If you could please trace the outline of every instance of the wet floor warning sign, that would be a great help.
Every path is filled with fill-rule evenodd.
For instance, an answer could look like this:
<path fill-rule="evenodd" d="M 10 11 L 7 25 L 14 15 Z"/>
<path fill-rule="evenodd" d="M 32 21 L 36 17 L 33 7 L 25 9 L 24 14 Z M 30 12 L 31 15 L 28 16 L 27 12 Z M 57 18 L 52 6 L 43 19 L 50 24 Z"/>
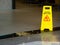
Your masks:
<path fill-rule="evenodd" d="M 49 29 L 49 31 L 53 31 L 53 27 L 52 16 L 52 6 L 43 6 L 42 17 L 41 22 L 41 26 L 40 30 L 43 31 L 46 29 Z"/>
<path fill-rule="evenodd" d="M 50 21 L 50 19 L 48 15 L 46 15 L 43 20 L 46 21 Z"/>

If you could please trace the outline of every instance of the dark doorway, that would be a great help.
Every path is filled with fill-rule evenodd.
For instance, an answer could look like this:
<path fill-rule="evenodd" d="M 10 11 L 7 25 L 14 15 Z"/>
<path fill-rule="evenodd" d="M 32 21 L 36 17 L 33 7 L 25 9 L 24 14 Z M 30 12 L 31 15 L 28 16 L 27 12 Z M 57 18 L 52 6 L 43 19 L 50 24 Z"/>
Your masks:
<path fill-rule="evenodd" d="M 42 5 L 42 6 L 47 4 L 48 6 L 48 4 L 51 5 L 55 5 L 55 0 L 12 0 L 12 8 L 14 9 L 18 8 L 17 9 L 21 8 L 26 7 L 25 4 L 27 5 L 31 4 L 32 6 L 33 4 L 38 6 Z"/>
<path fill-rule="evenodd" d="M 55 2 L 55 0 L 48 0 L 49 3 L 54 4 Z"/>
<path fill-rule="evenodd" d="M 16 5 L 15 7 L 15 0 L 12 0 L 12 9 L 15 9 Z"/>

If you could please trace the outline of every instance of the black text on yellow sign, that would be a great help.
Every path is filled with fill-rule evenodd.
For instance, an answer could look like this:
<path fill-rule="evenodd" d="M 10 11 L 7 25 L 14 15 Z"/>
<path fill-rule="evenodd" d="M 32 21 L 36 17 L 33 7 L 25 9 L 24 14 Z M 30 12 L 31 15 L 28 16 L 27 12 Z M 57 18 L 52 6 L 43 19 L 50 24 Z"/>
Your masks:
<path fill-rule="evenodd" d="M 53 27 L 52 14 L 52 6 L 43 6 L 42 18 L 41 22 L 41 26 L 40 30 L 43 31 L 46 29 L 49 29 L 49 31 L 53 31 Z"/>

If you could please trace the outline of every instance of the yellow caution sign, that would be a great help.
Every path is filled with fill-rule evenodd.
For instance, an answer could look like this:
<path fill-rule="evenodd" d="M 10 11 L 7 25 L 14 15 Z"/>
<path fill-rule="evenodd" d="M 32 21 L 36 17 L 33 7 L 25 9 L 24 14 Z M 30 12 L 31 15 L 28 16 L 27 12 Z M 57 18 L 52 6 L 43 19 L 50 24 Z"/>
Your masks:
<path fill-rule="evenodd" d="M 42 18 L 41 22 L 41 26 L 40 30 L 43 31 L 46 29 L 49 29 L 49 31 L 53 31 L 53 27 L 52 16 L 52 6 L 43 6 Z"/>

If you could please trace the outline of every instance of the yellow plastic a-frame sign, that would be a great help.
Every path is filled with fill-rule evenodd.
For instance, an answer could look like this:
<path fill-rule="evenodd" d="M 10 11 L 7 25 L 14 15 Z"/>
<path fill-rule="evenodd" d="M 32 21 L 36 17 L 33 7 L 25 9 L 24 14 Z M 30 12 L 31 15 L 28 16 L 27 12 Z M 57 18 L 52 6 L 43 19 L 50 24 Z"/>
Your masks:
<path fill-rule="evenodd" d="M 43 31 L 46 29 L 49 29 L 49 31 L 53 31 L 53 27 L 52 16 L 52 6 L 43 6 L 42 18 L 41 22 L 41 26 L 40 30 Z"/>

